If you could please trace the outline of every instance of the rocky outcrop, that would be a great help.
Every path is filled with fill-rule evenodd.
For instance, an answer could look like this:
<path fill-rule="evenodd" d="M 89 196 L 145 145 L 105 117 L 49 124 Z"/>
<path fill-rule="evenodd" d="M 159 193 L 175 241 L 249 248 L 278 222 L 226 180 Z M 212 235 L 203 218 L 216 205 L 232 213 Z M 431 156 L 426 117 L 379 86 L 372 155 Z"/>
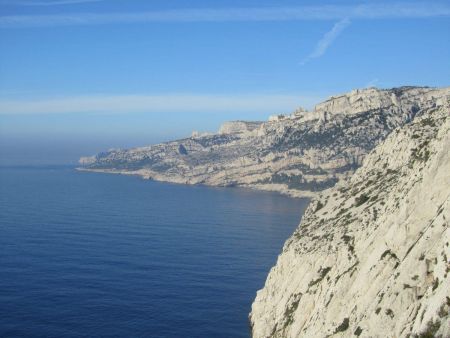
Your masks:
<path fill-rule="evenodd" d="M 324 102 L 319 104 L 314 108 L 317 113 L 323 112 L 333 114 L 337 112 L 341 114 L 353 115 L 372 110 L 399 108 L 405 112 L 409 111 L 413 117 L 414 111 L 420 110 L 427 102 L 433 101 L 438 105 L 442 105 L 446 99 L 434 90 L 429 90 L 419 87 L 402 87 L 389 90 L 381 90 L 374 88 L 352 90 L 349 94 L 332 97 Z M 407 95 L 403 94 L 407 91 Z"/>
<path fill-rule="evenodd" d="M 258 292 L 250 315 L 253 337 L 426 337 L 450 337 L 450 152 L 450 104 L 443 99 L 434 107 L 427 108 L 413 122 L 395 130 L 365 158 L 363 165 L 352 177 L 341 181 L 334 188 L 322 193 L 312 201 L 298 228 L 285 245 L 276 265 L 270 272 L 263 289 Z M 358 109 L 363 113 L 368 109 L 380 109 L 395 103 L 395 93 L 381 93 L 370 90 L 372 99 Z M 348 96 L 320 105 L 319 110 L 346 109 L 361 93 L 356 91 L 354 96 Z M 411 110 L 418 102 L 411 100 L 408 104 Z M 357 112 L 347 110 L 357 117 Z"/>
<path fill-rule="evenodd" d="M 219 134 L 230 134 L 245 133 L 250 132 L 260 127 L 262 123 L 263 122 L 251 121 L 231 121 L 229 122 L 224 122 L 219 129 Z"/>
<path fill-rule="evenodd" d="M 353 91 L 344 95 L 332 98 L 320 104 L 311 113 L 299 108 L 294 114 L 273 117 L 267 122 L 248 122 L 238 121 L 225 123 L 217 134 L 208 135 L 196 134 L 189 138 L 156 145 L 125 150 L 113 150 L 98 154 L 94 157 L 82 158 L 80 162 L 85 170 L 140 175 L 145 178 L 178 183 L 211 185 L 218 186 L 242 186 L 265 190 L 277 191 L 295 196 L 314 196 L 317 192 L 332 187 L 338 181 L 351 175 L 361 164 L 364 157 L 394 129 L 407 123 L 427 109 L 441 105 L 450 94 L 449 88 L 441 89 L 418 87 L 403 87 L 386 90 L 382 90 L 373 88 Z"/>

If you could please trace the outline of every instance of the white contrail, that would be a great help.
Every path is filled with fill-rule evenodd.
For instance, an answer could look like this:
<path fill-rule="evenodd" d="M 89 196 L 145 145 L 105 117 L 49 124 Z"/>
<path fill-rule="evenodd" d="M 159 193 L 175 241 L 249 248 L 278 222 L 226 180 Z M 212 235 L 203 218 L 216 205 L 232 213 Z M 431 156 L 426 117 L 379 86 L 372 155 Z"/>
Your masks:
<path fill-rule="evenodd" d="M 347 17 L 334 25 L 330 31 L 326 32 L 322 38 L 318 41 L 315 48 L 312 53 L 307 56 L 300 64 L 304 65 L 307 62 L 312 59 L 320 57 L 323 55 L 331 44 L 342 32 L 350 23 L 350 21 Z"/>

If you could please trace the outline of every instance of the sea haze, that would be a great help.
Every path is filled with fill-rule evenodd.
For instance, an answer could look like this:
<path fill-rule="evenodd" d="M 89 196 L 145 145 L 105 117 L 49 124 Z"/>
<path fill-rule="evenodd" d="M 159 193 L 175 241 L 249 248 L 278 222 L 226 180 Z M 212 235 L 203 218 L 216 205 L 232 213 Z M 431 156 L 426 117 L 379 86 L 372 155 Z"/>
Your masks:
<path fill-rule="evenodd" d="M 67 337 L 83 336 L 152 337 L 249 337 L 248 314 L 256 291 L 262 287 L 269 269 L 273 266 L 284 242 L 295 229 L 308 203 L 307 199 L 293 199 L 276 194 L 234 188 L 230 189 L 168 184 L 142 180 L 136 177 L 79 172 L 70 167 L 2 167 L 0 173 L 0 336 Z"/>

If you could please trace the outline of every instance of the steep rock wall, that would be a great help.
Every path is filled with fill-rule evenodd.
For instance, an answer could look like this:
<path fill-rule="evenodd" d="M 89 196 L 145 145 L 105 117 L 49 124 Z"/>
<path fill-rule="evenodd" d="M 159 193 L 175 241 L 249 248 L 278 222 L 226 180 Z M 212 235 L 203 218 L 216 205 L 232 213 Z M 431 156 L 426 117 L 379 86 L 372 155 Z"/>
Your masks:
<path fill-rule="evenodd" d="M 450 110 L 448 102 L 436 108 L 430 108 L 412 123 L 397 129 L 365 158 L 363 166 L 349 179 L 340 182 L 336 187 L 323 193 L 311 203 L 298 228 L 285 245 L 275 267 L 271 270 L 263 289 L 258 292 L 250 315 L 253 337 L 386 337 L 450 337 L 450 228 Z"/>

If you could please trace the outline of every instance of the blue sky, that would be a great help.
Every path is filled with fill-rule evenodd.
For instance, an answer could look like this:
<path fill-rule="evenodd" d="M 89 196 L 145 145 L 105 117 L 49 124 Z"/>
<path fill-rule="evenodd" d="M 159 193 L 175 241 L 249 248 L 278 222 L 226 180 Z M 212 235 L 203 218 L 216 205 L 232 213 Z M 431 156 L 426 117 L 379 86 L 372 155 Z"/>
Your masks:
<path fill-rule="evenodd" d="M 264 119 L 272 113 L 288 112 L 301 105 L 309 108 L 327 96 L 369 86 L 385 88 L 404 85 L 448 86 L 450 75 L 450 2 L 340 1 L 217 1 L 61 0 L 0 0 L 0 158 L 2 163 L 17 162 L 17 155 L 24 161 L 34 156 L 37 162 L 72 162 L 84 152 L 91 153 L 110 147 L 126 147 L 156 142 L 189 135 L 191 130 L 215 130 L 222 121 L 234 119 Z"/>

